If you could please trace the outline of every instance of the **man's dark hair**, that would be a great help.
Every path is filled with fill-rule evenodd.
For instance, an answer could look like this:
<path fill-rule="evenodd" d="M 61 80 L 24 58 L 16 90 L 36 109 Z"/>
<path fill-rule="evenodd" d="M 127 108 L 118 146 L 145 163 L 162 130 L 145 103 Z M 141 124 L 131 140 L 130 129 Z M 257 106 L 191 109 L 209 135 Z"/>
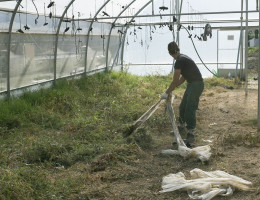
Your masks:
<path fill-rule="evenodd" d="M 180 50 L 178 46 L 175 42 L 170 42 L 168 45 L 168 50 L 170 54 L 175 54 L 180 52 Z"/>

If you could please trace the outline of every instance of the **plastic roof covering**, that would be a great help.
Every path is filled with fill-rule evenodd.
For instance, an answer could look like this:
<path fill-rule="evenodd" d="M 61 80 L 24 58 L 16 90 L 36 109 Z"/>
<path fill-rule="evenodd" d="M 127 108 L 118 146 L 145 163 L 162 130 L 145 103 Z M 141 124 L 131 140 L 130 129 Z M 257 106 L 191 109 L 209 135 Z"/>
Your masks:
<path fill-rule="evenodd" d="M 200 15 L 195 13 L 206 12 L 238 11 L 242 10 L 241 9 L 241 0 L 231 0 L 227 1 L 225 0 L 211 1 L 209 5 L 208 0 L 198 0 L 194 1 L 190 0 L 183 0 L 182 12 L 183 13 L 194 14 L 189 16 L 188 15 L 182 16 L 182 20 L 186 20 L 190 21 L 210 19 L 218 18 L 235 18 L 239 20 L 240 14 L 236 14 L 206 15 Z M 95 14 L 99 9 L 108 0 L 76 0 L 69 9 L 66 15 L 71 18 L 74 14 L 75 18 L 88 19 L 93 18 Z M 108 18 L 105 20 L 98 20 L 101 21 L 108 22 L 112 22 L 115 20 L 108 17 L 117 17 L 122 10 L 133 1 L 131 0 L 109 0 L 106 5 L 98 15 L 97 18 Z M 178 0 L 158 0 L 154 0 L 154 15 L 167 14 L 172 14 L 176 13 L 177 5 Z M 146 18 L 139 18 L 137 22 L 156 22 L 169 21 L 171 17 L 150 17 L 153 11 L 151 2 L 139 15 L 150 15 Z M 69 4 L 70 0 L 62 0 L 57 1 L 53 0 L 55 2 L 55 6 L 50 9 L 46 8 L 46 14 L 49 14 L 51 12 L 61 16 L 65 8 Z M 150 0 L 136 0 L 121 16 L 133 16 L 142 6 L 146 4 Z M 31 0 L 23 0 L 21 4 L 20 10 L 23 12 L 31 12 L 35 13 L 36 10 Z M 46 7 L 50 2 L 50 0 L 33 0 L 36 6 L 39 13 L 43 15 L 44 13 L 44 3 Z M 15 9 L 16 1 L 0 2 L 0 8 Z M 256 0 L 249 0 L 249 10 L 256 10 L 257 6 Z M 124 24 L 129 21 L 129 17 L 125 19 L 118 19 L 117 23 L 121 23 Z M 164 6 L 170 8 L 164 11 L 160 11 L 159 7 Z M 257 14 L 253 14 L 249 13 L 249 18 L 257 17 Z M 245 8 L 245 0 L 244 1 L 244 10 Z M 109 16 L 105 15 L 106 12 Z M 181 0 L 179 0 L 180 4 Z"/>

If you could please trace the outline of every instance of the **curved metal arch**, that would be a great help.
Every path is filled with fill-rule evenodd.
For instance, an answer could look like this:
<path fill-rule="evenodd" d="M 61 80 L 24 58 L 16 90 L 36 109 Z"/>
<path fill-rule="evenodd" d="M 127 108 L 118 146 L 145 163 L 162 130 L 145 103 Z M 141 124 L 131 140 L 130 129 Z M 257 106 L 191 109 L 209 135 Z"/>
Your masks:
<path fill-rule="evenodd" d="M 13 11 L 10 23 L 9 24 L 8 40 L 7 49 L 7 58 L 8 56 L 7 63 L 7 97 L 9 100 L 10 96 L 10 58 L 11 52 L 10 54 L 11 48 L 11 40 L 13 24 L 17 11 L 22 1 L 23 0 L 18 0 L 14 10 Z"/>
<path fill-rule="evenodd" d="M 125 40 L 127 33 L 129 27 L 127 27 L 125 31 L 124 37 L 122 43 L 121 59 L 121 64 L 123 69 L 123 64 L 124 52 Z M 151 2 L 152 4 L 153 0 L 151 0 L 145 4 L 131 19 L 129 23 L 132 23 L 136 16 L 137 17 Z"/>
<path fill-rule="evenodd" d="M 106 70 L 108 70 L 108 52 L 110 44 L 111 34 L 113 29 L 116 22 L 123 13 L 137 0 L 134 0 L 131 2 L 121 11 L 113 22 L 111 26 L 108 38 L 106 52 Z M 121 44 L 120 44 L 118 48 L 120 48 Z"/>
<path fill-rule="evenodd" d="M 54 58 L 54 85 L 56 85 L 56 79 L 57 63 L 57 55 L 58 43 L 60 28 L 65 15 L 67 11 L 73 3 L 76 0 L 71 0 L 69 4 L 66 7 L 61 17 L 57 28 L 56 37 L 55 45 Z"/>
<path fill-rule="evenodd" d="M 111 0 L 107 0 L 100 8 L 96 13 L 91 22 L 88 30 L 86 42 L 86 46 L 85 57 L 85 62 L 84 73 L 86 73 L 87 67 L 88 50 L 89 40 L 90 32 L 92 28 L 92 26 L 96 18 L 99 13 L 110 1 Z"/>

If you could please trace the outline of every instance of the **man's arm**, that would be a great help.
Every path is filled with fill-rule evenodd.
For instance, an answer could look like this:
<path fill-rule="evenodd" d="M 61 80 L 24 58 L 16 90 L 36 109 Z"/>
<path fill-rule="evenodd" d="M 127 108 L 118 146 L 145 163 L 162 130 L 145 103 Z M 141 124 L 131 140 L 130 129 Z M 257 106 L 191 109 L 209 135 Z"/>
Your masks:
<path fill-rule="evenodd" d="M 183 76 L 181 76 L 181 70 L 179 69 L 177 69 L 174 71 L 173 80 L 170 85 L 166 91 L 166 94 L 170 94 L 174 89 L 180 85 L 185 82 L 185 80 Z"/>

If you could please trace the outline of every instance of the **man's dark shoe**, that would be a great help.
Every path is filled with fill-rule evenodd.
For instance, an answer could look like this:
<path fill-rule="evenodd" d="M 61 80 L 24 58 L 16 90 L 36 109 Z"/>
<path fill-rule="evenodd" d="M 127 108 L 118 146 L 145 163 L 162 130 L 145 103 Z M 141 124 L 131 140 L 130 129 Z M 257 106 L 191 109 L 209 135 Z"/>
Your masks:
<path fill-rule="evenodd" d="M 186 146 L 190 148 L 193 147 L 194 147 L 195 138 L 194 133 L 194 131 L 195 130 L 192 129 L 188 130 L 187 137 L 187 138 L 185 142 Z"/>

